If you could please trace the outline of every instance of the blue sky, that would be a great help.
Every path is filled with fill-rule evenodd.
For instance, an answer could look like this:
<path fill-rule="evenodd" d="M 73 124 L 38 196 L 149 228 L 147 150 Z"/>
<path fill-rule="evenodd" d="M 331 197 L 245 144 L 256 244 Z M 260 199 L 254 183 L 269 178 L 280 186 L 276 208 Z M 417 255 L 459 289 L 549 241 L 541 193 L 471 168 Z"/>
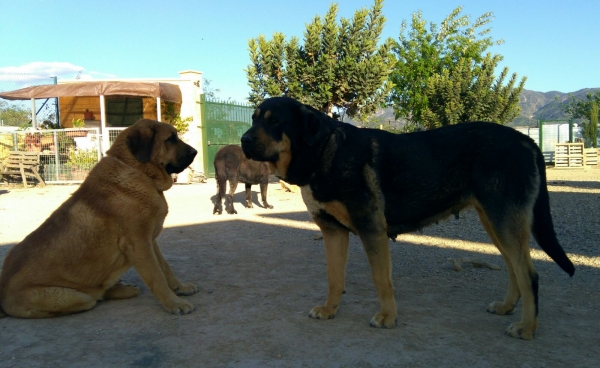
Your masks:
<path fill-rule="evenodd" d="M 327 0 L 288 1 L 284 0 L 241 0 L 197 1 L 113 0 L 94 1 L 80 0 L 0 0 L 0 72 L 14 72 L 56 75 L 61 79 L 72 79 L 81 71 L 82 79 L 121 78 L 179 78 L 178 72 L 191 69 L 203 72 L 213 88 L 220 89 L 219 97 L 244 101 L 249 91 L 243 69 L 249 65 L 247 41 L 263 33 L 269 39 L 275 31 L 302 38 L 305 27 L 316 15 L 323 16 L 333 1 Z M 504 55 L 503 66 L 508 66 L 510 71 L 529 78 L 524 88 L 544 92 L 552 91 L 571 92 L 584 88 L 600 87 L 600 39 L 600 0 L 545 1 L 531 0 L 475 0 L 439 1 L 387 0 L 384 5 L 384 13 L 387 19 L 383 36 L 397 39 L 402 20 L 410 21 L 412 13 L 421 10 L 425 20 L 439 24 L 456 6 L 463 5 L 463 14 L 470 14 L 472 21 L 485 12 L 494 12 L 491 36 L 506 41 L 490 51 Z M 339 0 L 339 17 L 351 18 L 356 9 L 373 6 L 373 0 Z"/>

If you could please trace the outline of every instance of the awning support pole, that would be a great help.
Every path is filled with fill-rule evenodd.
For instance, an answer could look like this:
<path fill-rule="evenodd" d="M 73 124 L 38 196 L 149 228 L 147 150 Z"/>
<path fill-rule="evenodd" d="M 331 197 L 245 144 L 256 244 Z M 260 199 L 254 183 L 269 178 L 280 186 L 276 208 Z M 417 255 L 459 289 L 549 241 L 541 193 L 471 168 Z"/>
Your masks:
<path fill-rule="evenodd" d="M 31 100 L 31 112 L 32 118 L 31 120 L 33 129 L 37 129 L 36 110 L 35 100 L 33 97 Z"/>
<path fill-rule="evenodd" d="M 162 115 L 161 106 L 161 98 L 159 97 L 157 97 L 157 121 L 161 122 Z"/>
<path fill-rule="evenodd" d="M 101 120 L 100 131 L 102 139 L 102 149 L 101 147 L 102 155 L 104 156 L 109 147 L 109 133 L 106 129 L 106 114 L 105 101 L 105 97 L 104 95 L 100 95 L 99 97 L 100 101 L 100 106 Z"/>

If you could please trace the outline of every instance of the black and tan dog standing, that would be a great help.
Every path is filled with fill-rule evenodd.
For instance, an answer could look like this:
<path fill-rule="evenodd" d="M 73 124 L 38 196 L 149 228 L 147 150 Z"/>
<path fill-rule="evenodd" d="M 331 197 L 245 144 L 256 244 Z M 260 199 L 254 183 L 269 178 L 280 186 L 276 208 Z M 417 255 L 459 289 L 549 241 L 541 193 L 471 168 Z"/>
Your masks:
<path fill-rule="evenodd" d="M 544 161 L 541 151 L 530 138 L 510 128 L 490 123 L 465 123 L 429 131 L 398 135 L 380 130 L 362 129 L 336 121 L 308 106 L 286 97 L 266 99 L 254 112 L 252 127 L 242 136 L 242 147 L 248 158 L 270 163 L 272 173 L 289 183 L 300 186 L 304 201 L 312 217 L 323 233 L 326 253 L 329 291 L 324 305 L 314 307 L 309 314 L 312 318 L 327 319 L 335 317 L 345 285 L 345 269 L 348 255 L 349 231 L 359 236 L 366 251 L 380 302 L 380 311 L 370 320 L 373 327 L 394 327 L 398 316 L 392 283 L 389 239 L 433 223 L 470 206 L 475 208 L 486 231 L 502 255 L 509 275 L 508 291 L 503 301 L 494 301 L 486 308 L 489 312 L 503 315 L 512 313 L 518 300 L 522 298 L 522 321 L 513 323 L 505 331 L 511 336 L 530 340 L 537 328 L 538 300 L 538 276 L 530 256 L 529 237 L 531 233 L 544 251 L 569 275 L 573 275 L 575 268 L 557 241 L 550 212 Z"/>
<path fill-rule="evenodd" d="M 14 317 L 39 318 L 59 316 L 88 310 L 94 307 L 98 300 L 131 298 L 141 293 L 138 287 L 121 283 L 120 278 L 132 265 L 143 281 L 167 311 L 176 314 L 186 314 L 194 311 L 194 305 L 176 295 L 190 295 L 199 291 L 195 285 L 181 283 L 176 277 L 161 252 L 156 240 L 162 229 L 168 208 L 163 192 L 172 186 L 171 174 L 180 172 L 190 165 L 197 153 L 195 149 L 180 140 L 173 126 L 144 118 L 119 134 L 107 154 L 91 171 L 89 175 L 72 196 L 50 215 L 48 219 L 22 241 L 11 249 L 6 256 L 0 276 L 0 317 L 4 313 Z"/>

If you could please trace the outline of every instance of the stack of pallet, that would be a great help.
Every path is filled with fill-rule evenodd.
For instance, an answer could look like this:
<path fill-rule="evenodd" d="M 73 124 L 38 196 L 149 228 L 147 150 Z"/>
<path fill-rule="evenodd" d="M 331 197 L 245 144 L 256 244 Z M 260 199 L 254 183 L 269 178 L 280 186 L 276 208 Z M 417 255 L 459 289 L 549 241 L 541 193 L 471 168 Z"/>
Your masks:
<path fill-rule="evenodd" d="M 598 163 L 599 150 L 595 148 L 584 148 L 584 143 L 559 143 L 555 145 L 555 154 L 554 159 L 556 168 L 581 168 L 596 167 Z"/>
<path fill-rule="evenodd" d="M 584 151 L 584 163 L 586 167 L 589 166 L 597 167 L 598 163 L 598 161 L 599 149 L 595 148 L 585 148 Z"/>
<path fill-rule="evenodd" d="M 556 168 L 584 168 L 584 154 L 583 156 L 584 144 L 582 143 L 556 143 L 555 146 L 555 154 L 554 159 Z"/>

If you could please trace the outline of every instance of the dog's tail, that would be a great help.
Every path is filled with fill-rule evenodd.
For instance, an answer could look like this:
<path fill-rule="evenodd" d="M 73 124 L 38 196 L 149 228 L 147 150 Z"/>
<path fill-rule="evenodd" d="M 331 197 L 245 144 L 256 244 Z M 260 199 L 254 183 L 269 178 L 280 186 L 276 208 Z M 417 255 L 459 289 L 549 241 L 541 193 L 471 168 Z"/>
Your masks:
<path fill-rule="evenodd" d="M 539 192 L 533 208 L 533 218 L 532 233 L 539 246 L 566 272 L 571 276 L 574 276 L 575 269 L 573 264 L 559 243 L 556 236 L 550 211 L 549 196 L 547 186 L 544 156 L 538 151 L 537 158 L 537 165 L 540 177 Z"/>

